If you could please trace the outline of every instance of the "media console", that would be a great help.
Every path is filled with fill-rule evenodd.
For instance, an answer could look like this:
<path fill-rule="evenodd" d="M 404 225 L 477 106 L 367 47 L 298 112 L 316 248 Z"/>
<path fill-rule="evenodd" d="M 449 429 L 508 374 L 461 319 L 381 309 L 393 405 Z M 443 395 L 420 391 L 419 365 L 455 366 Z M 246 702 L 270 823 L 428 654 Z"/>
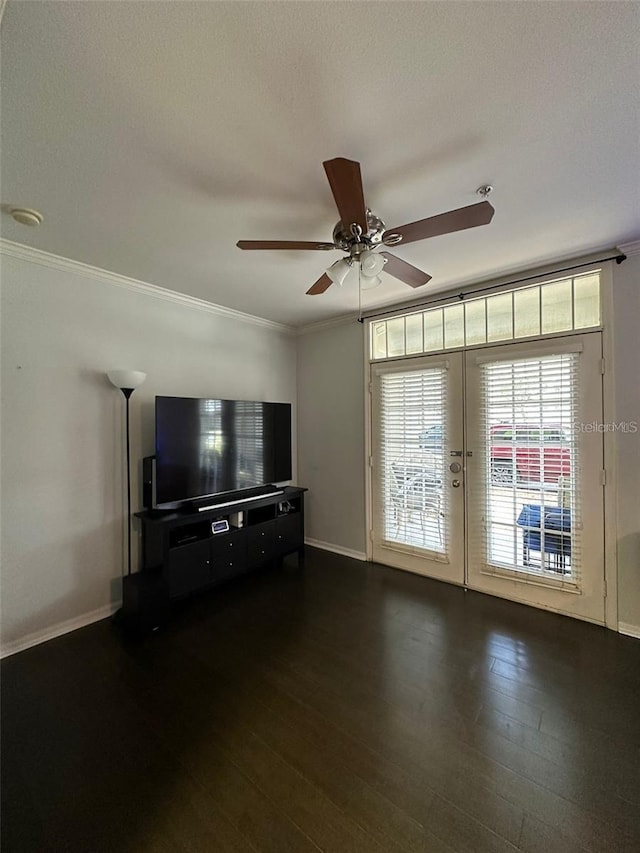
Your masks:
<path fill-rule="evenodd" d="M 170 602 L 206 589 L 282 559 L 286 555 L 297 552 L 299 561 L 304 556 L 304 488 L 289 486 L 267 495 L 227 501 L 221 495 L 219 504 L 210 499 L 206 508 L 160 514 L 152 510 L 136 513 L 142 524 L 142 570 L 124 578 L 122 615 L 126 627 L 142 632 L 154 630 L 167 620 Z"/>

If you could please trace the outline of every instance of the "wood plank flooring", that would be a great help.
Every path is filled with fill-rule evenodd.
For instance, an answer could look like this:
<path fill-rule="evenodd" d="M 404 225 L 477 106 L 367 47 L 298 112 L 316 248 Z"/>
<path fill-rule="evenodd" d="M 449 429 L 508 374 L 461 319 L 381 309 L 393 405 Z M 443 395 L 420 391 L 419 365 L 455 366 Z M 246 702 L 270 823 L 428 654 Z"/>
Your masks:
<path fill-rule="evenodd" d="M 530 853 L 636 853 L 640 848 L 640 643 L 597 627 L 382 567 L 308 548 L 303 570 L 291 563 L 182 604 L 166 631 L 138 641 L 123 637 L 118 627 L 105 620 L 2 661 L 2 853 L 132 851 L 183 851 L 301 853 L 321 850 L 333 853 L 504 853 L 518 849 Z"/>

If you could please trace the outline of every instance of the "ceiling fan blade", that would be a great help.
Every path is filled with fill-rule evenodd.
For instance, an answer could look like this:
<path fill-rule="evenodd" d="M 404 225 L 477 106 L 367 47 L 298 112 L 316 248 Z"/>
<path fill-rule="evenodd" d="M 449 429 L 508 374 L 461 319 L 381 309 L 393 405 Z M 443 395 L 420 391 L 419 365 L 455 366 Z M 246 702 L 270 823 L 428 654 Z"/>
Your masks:
<path fill-rule="evenodd" d="M 246 250 L 331 250 L 337 249 L 333 243 L 303 241 L 261 241 L 241 240 L 236 243 L 238 248 Z"/>
<path fill-rule="evenodd" d="M 428 283 L 432 277 L 409 263 L 387 252 L 380 253 L 387 261 L 384 268 L 385 272 L 414 288 L 421 286 Z"/>
<path fill-rule="evenodd" d="M 330 277 L 325 273 L 318 279 L 306 293 L 308 295 L 318 295 L 324 293 L 331 285 L 333 283 Z"/>
<path fill-rule="evenodd" d="M 492 220 L 495 210 L 487 200 L 398 227 L 387 229 L 383 236 L 383 242 L 392 235 L 400 235 L 403 239 L 397 242 L 403 244 L 487 224 Z"/>
<path fill-rule="evenodd" d="M 336 158 L 323 163 L 324 167 L 340 217 L 344 229 L 348 231 L 350 224 L 357 223 L 365 234 L 368 230 L 360 166 L 358 162 L 342 158 Z"/>

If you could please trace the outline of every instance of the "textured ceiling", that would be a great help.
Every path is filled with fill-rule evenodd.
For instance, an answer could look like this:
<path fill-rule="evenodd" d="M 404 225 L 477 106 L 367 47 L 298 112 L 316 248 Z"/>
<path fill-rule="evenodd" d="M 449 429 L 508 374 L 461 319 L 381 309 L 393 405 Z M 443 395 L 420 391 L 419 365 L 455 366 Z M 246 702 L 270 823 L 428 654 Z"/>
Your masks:
<path fill-rule="evenodd" d="M 337 215 L 321 162 L 339 155 L 361 161 L 367 203 L 390 227 L 479 201 L 474 190 L 486 181 L 494 185 L 495 220 L 488 226 L 395 248 L 395 253 L 433 275 L 428 292 L 635 239 L 640 235 L 639 138 L 639 3 L 240 2 L 7 2 L 2 23 L 2 204 L 40 209 L 46 220 L 39 229 L 27 229 L 2 214 L 2 237 L 291 326 L 307 324 L 356 311 L 359 297 L 354 283 L 313 298 L 304 293 L 339 253 L 242 252 L 234 246 L 238 239 L 329 240 Z M 363 296 L 367 306 L 415 298 L 416 292 L 385 275 L 383 286 Z"/>

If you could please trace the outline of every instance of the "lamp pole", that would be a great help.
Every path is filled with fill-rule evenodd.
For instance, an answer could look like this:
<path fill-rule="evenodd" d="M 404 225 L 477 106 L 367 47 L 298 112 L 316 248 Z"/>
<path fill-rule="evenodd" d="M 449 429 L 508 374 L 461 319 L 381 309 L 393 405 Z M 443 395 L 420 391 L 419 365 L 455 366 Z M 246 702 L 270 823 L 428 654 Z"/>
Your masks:
<path fill-rule="evenodd" d="M 125 398 L 126 426 L 126 462 L 127 484 L 127 574 L 131 575 L 131 474 L 130 451 L 130 411 L 129 404 L 130 398 L 135 388 L 143 383 L 147 375 L 141 371 L 121 370 L 114 370 L 107 373 L 109 380 L 113 385 L 121 390 Z"/>
<path fill-rule="evenodd" d="M 125 398 L 126 420 L 126 458 L 127 480 L 127 574 L 131 575 L 131 482 L 130 459 L 130 431 L 129 408 L 129 401 L 134 389 L 132 388 L 120 388 Z"/>

